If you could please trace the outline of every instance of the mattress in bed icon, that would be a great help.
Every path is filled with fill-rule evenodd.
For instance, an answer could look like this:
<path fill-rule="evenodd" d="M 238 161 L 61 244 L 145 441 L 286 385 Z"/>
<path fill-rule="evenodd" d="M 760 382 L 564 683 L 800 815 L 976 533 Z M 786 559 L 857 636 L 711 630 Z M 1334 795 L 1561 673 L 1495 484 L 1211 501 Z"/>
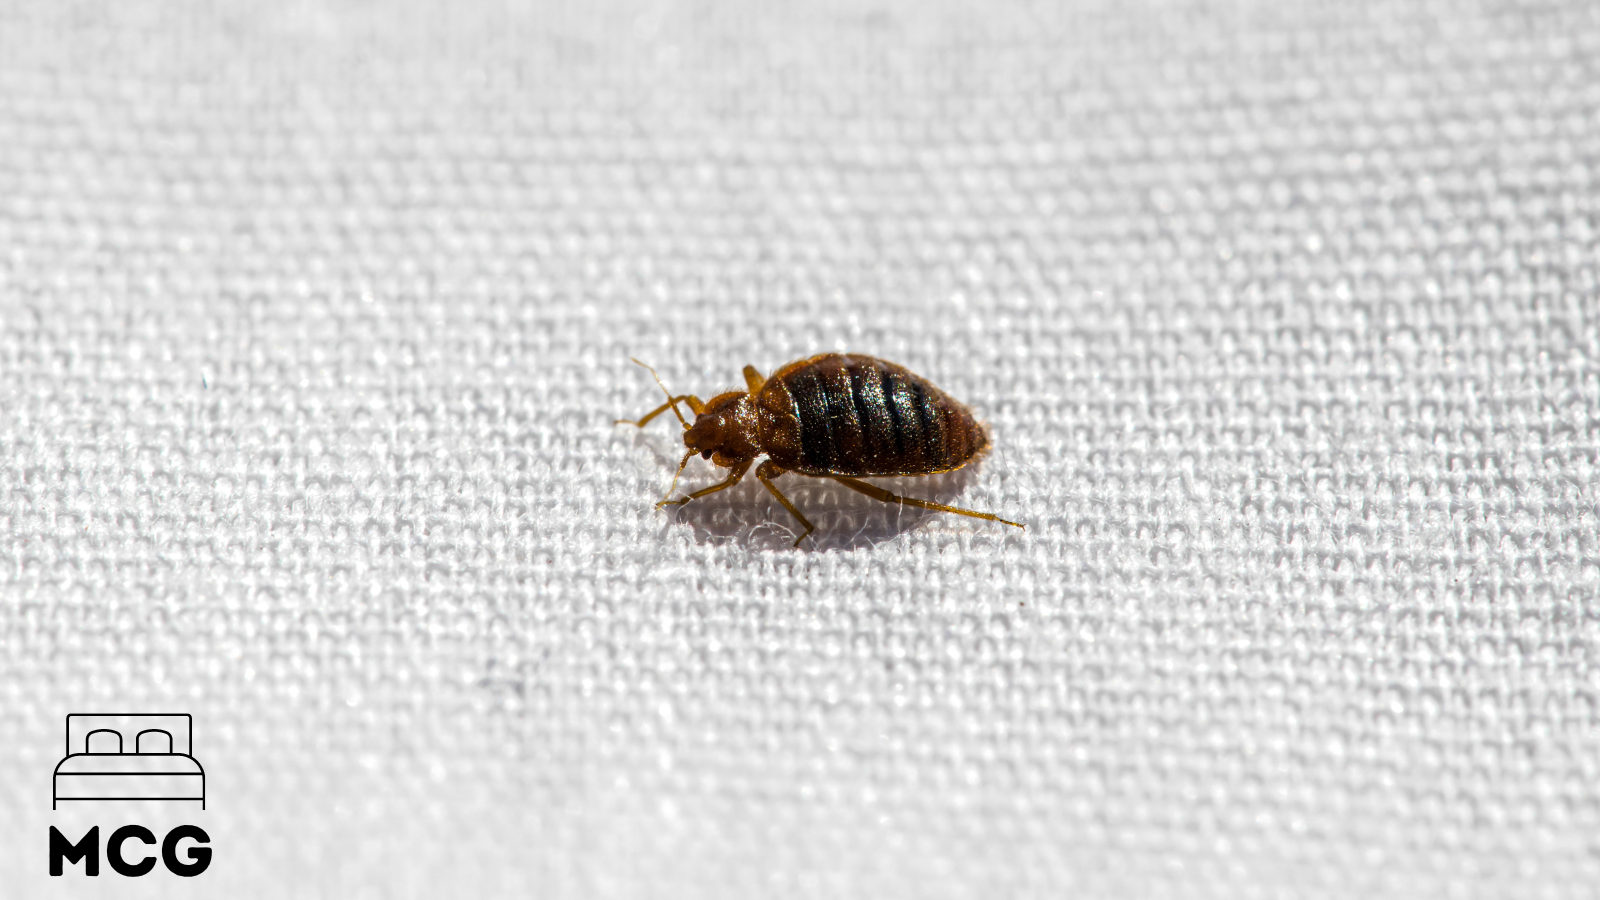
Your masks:
<path fill-rule="evenodd" d="M 60 801 L 101 800 L 196 800 L 205 808 L 205 771 L 191 753 L 191 717 L 187 714 L 71 714 L 66 717 L 66 755 L 56 766 L 53 781 L 53 810 Z"/>

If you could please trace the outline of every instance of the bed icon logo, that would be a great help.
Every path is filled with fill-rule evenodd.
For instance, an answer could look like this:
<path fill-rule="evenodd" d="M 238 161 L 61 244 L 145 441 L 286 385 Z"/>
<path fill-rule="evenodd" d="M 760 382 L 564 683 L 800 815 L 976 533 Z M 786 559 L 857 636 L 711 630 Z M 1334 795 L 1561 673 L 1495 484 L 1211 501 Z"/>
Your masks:
<path fill-rule="evenodd" d="M 203 768 L 192 754 L 190 714 L 69 714 L 66 718 L 66 755 L 57 765 L 53 777 L 52 810 L 62 801 L 130 800 L 198 801 L 205 809 L 205 776 Z"/>
<path fill-rule="evenodd" d="M 52 810 L 62 801 L 197 801 L 205 809 L 206 790 L 204 769 L 192 754 L 191 717 L 187 714 L 71 714 L 66 717 L 66 756 L 56 765 L 52 781 Z M 155 832 L 141 824 L 125 824 L 110 830 L 104 842 L 104 859 L 117 875 L 135 877 L 149 874 L 156 867 L 158 838 Z M 179 824 L 159 840 L 159 860 L 170 873 L 190 878 L 204 872 L 213 860 L 209 835 L 198 825 Z M 101 829 L 97 824 L 73 841 L 53 825 L 49 828 L 48 867 L 50 876 L 62 877 L 68 866 L 81 864 L 83 876 L 94 877 L 100 875 Z"/>

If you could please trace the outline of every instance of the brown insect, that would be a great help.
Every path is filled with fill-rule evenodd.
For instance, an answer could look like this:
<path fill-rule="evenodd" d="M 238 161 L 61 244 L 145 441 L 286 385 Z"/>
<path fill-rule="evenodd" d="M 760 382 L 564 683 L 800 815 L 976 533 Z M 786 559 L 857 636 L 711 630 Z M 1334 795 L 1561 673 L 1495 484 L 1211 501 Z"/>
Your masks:
<path fill-rule="evenodd" d="M 872 357 L 833 353 L 791 362 L 766 379 L 751 365 L 742 369 L 747 389 L 726 392 L 704 402 L 694 395 L 672 395 L 648 365 L 632 360 L 651 372 L 669 400 L 639 419 L 616 421 L 642 427 L 669 408 L 683 425 L 686 451 L 666 495 L 670 498 L 681 472 L 696 453 L 731 471 L 723 481 L 675 500 L 663 499 L 656 507 L 681 504 L 738 484 L 758 455 L 769 457 L 756 469 L 756 477 L 803 526 L 796 547 L 815 527 L 772 482 L 786 472 L 830 478 L 877 500 L 960 514 L 1024 528 L 995 515 L 897 495 L 855 477 L 925 475 L 957 470 L 988 448 L 988 435 L 967 408 L 907 368 Z M 691 426 L 676 405 L 685 401 L 697 418 Z"/>

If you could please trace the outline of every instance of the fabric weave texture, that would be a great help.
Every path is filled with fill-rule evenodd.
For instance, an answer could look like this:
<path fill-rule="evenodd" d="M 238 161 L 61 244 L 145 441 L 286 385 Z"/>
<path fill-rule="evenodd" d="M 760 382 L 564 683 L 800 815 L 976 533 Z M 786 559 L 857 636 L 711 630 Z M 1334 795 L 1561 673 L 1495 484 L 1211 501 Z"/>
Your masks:
<path fill-rule="evenodd" d="M 1600 877 L 1600 6 L 1591 2 L 1345 2 L 291 3 L 17 0 L 0 9 L 0 876 L 7 897 L 105 895 L 108 879 L 45 875 L 47 828 L 194 821 L 212 834 L 216 858 L 201 877 L 117 879 L 116 896 L 347 897 L 1596 897 Z M 819 527 L 810 545 L 754 480 L 673 513 L 654 510 L 682 448 L 676 422 L 615 426 L 661 402 L 639 356 L 674 390 L 709 396 L 790 360 L 834 349 L 899 361 L 970 405 L 991 428 L 994 450 L 969 470 L 884 486 L 1024 520 L 1028 530 L 890 507 L 809 478 L 779 481 Z M 209 808 L 49 806 L 65 714 L 190 713 Z M 721 477 L 696 460 L 682 487 Z"/>

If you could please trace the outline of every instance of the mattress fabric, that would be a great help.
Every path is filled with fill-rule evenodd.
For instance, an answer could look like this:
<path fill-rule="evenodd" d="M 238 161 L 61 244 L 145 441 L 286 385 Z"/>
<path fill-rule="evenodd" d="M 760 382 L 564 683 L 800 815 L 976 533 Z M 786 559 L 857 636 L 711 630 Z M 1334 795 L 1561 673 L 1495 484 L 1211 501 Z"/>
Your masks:
<path fill-rule="evenodd" d="M 1600 870 L 1600 5 L 1583 0 L 1123 2 L 290 3 L 18 0 L 0 10 L 0 874 L 7 896 L 439 897 L 1593 897 Z M 676 419 L 616 426 L 662 402 L 647 361 L 670 390 L 708 397 L 792 360 L 835 349 L 895 360 L 971 406 L 994 440 L 980 464 L 937 478 L 883 480 L 890 490 L 1016 518 L 1026 529 L 883 504 L 814 478 L 777 481 L 819 531 L 798 549 L 794 521 L 753 479 L 677 510 L 655 510 L 683 451 Z M 49 807 L 66 714 L 190 714 L 207 804 Z M 157 822 L 202 824 L 215 855 L 195 878 L 46 875 L 46 833 Z M 694 459 L 677 492 L 711 485 L 722 473 Z"/>

